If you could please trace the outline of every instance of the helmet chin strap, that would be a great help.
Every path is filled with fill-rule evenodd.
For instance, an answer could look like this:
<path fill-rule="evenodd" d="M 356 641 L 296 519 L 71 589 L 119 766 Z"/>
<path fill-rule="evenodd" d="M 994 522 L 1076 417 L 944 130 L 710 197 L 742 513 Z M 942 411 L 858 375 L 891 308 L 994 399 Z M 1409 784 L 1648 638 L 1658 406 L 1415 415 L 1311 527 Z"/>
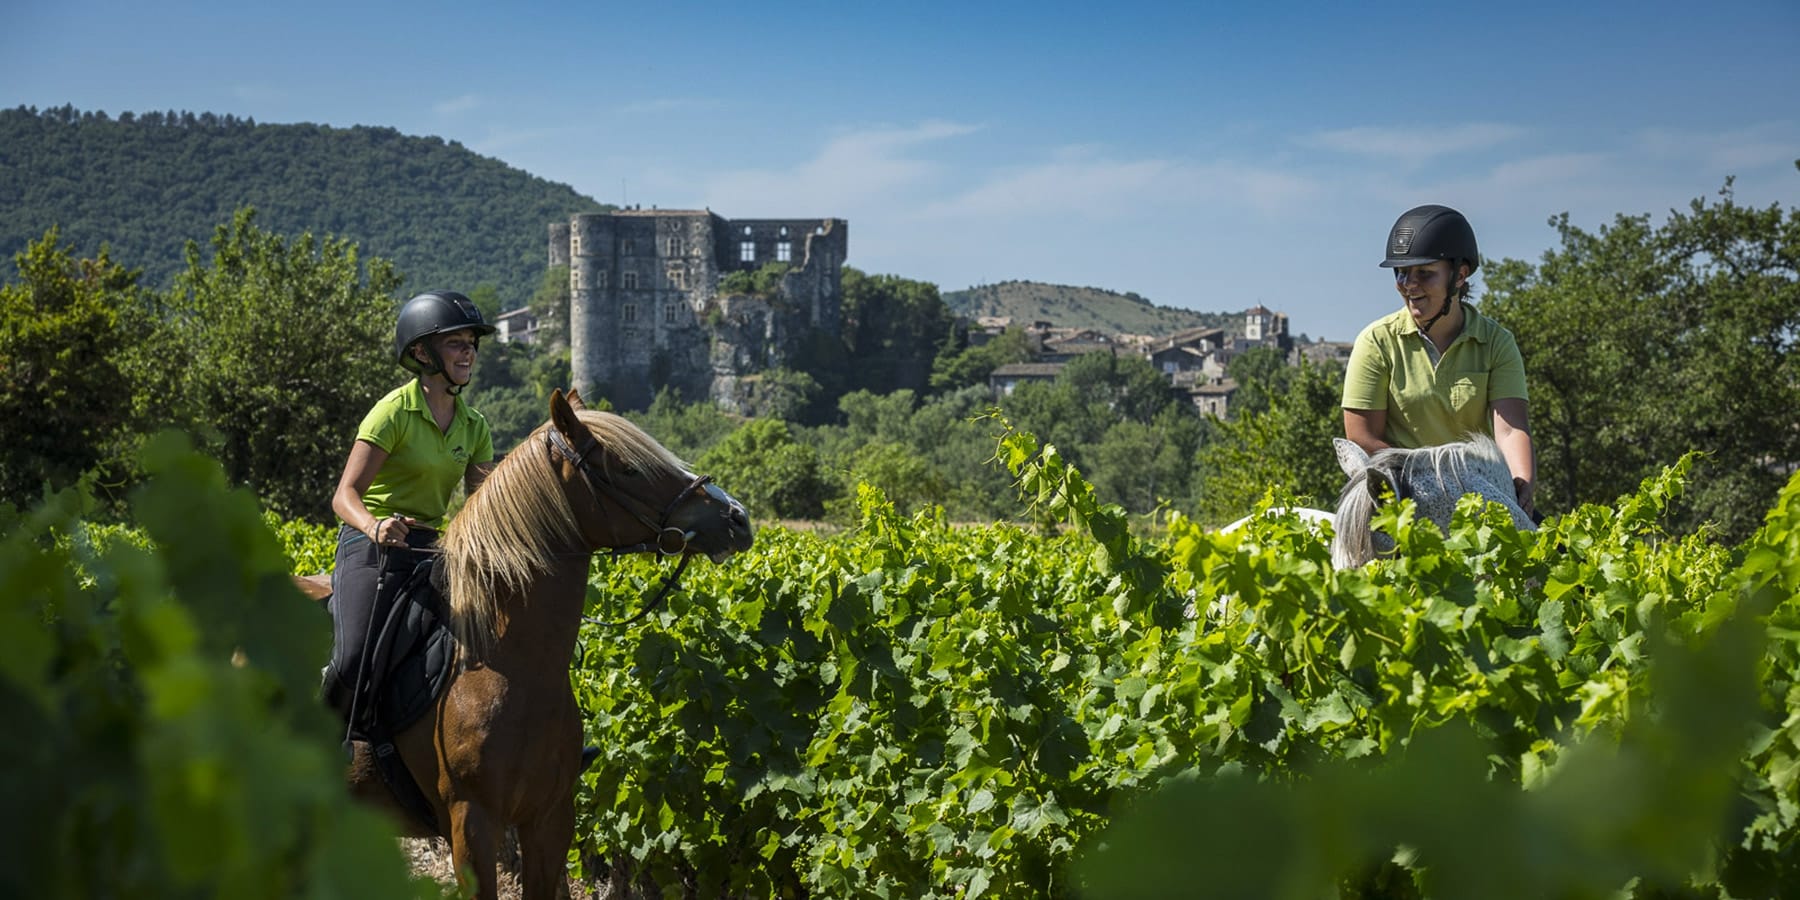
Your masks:
<path fill-rule="evenodd" d="M 446 392 L 452 396 L 460 395 L 469 382 L 457 383 L 449 377 L 447 369 L 437 351 L 427 341 L 421 345 L 429 359 L 428 367 L 421 372 L 421 377 L 430 375 L 443 374 L 447 385 Z"/>
<path fill-rule="evenodd" d="M 1446 316 L 1454 304 L 1461 302 L 1460 294 L 1461 284 L 1453 284 L 1447 292 L 1444 304 L 1440 311 L 1420 326 L 1420 333 L 1429 338 L 1431 329 L 1440 320 Z M 1456 270 L 1452 268 L 1452 276 L 1456 275 Z"/>
<path fill-rule="evenodd" d="M 1460 302 L 1458 297 L 1447 297 L 1440 312 L 1433 316 L 1420 326 L 1420 333 L 1429 338 L 1431 330 L 1439 320 L 1445 317 L 1455 303 Z"/>

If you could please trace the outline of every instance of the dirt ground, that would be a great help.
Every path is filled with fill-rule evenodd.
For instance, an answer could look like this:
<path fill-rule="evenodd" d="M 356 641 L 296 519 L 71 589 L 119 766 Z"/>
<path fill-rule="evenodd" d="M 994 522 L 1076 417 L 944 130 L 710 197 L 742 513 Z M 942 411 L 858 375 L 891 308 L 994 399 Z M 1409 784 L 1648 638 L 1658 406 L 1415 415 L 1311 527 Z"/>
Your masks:
<path fill-rule="evenodd" d="M 450 885 L 455 884 L 455 874 L 448 842 L 441 838 L 401 839 L 402 848 L 415 874 L 429 877 L 441 884 Z M 516 876 L 517 847 L 510 832 L 502 853 L 499 892 L 500 900 L 522 900 L 522 888 Z M 606 895 L 595 892 L 591 887 L 571 878 L 569 882 L 570 897 L 574 900 L 606 900 Z"/>

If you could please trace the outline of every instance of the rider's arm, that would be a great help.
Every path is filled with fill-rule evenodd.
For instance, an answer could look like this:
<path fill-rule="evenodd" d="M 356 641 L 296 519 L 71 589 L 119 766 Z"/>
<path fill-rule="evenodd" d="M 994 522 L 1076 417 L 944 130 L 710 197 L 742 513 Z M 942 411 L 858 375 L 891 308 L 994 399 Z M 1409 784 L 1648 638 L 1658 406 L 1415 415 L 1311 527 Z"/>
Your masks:
<path fill-rule="evenodd" d="M 1529 428 L 1528 402 L 1521 398 L 1494 399 L 1491 404 L 1494 436 L 1512 474 L 1520 505 L 1529 514 L 1533 509 L 1532 497 L 1535 485 L 1535 455 Z"/>
<path fill-rule="evenodd" d="M 368 536 L 377 543 L 403 541 L 406 530 L 404 524 L 391 519 L 378 521 L 362 502 L 362 497 L 387 459 L 388 453 L 367 440 L 357 440 L 353 445 L 332 500 L 333 511 L 346 523 Z"/>
<path fill-rule="evenodd" d="M 1361 447 L 1365 453 L 1372 454 L 1390 446 L 1384 439 L 1387 413 L 1385 409 L 1370 410 L 1345 408 L 1343 412 L 1346 438 Z"/>

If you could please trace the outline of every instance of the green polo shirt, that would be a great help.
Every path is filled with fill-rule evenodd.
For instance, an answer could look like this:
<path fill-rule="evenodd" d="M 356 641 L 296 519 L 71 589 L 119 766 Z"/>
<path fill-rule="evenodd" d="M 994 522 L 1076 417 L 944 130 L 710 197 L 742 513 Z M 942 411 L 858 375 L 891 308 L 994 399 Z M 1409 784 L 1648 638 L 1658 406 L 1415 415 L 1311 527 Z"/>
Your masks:
<path fill-rule="evenodd" d="M 1491 403 L 1497 399 L 1528 398 L 1522 357 L 1512 333 L 1465 302 L 1465 327 L 1435 363 L 1416 324 L 1405 308 L 1380 319 L 1363 330 L 1356 339 L 1347 368 L 1341 406 L 1347 409 L 1387 411 L 1385 440 L 1395 447 L 1412 448 L 1453 443 L 1475 433 L 1492 435 Z"/>
<path fill-rule="evenodd" d="M 398 512 L 441 530 L 450 499 L 469 465 L 493 461 L 494 453 L 488 424 L 483 416 L 467 405 L 460 396 L 455 399 L 455 411 L 449 430 L 440 432 L 427 406 L 422 388 L 416 379 L 392 391 L 375 404 L 359 425 L 356 437 L 384 450 L 389 455 L 362 498 L 369 511 L 379 519 Z"/>

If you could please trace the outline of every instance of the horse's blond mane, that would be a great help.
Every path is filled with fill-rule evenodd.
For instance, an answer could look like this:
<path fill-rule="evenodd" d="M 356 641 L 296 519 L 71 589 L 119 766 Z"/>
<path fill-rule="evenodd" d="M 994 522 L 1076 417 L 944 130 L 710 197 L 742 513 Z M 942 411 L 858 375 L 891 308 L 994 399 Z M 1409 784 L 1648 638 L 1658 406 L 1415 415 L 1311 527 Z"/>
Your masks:
<path fill-rule="evenodd" d="M 450 612 L 458 638 L 466 647 L 485 648 L 502 628 L 507 599 L 527 592 L 535 580 L 550 571 L 558 555 L 592 551 L 579 531 L 575 511 L 558 472 L 557 456 L 545 434 L 551 423 L 538 427 L 498 464 L 449 525 L 441 541 L 447 575 Z M 603 480 L 612 478 L 611 466 L 634 468 L 652 477 L 686 474 L 686 466 L 679 458 L 625 419 L 610 413 L 583 409 L 576 414 L 607 453 L 593 453 L 589 461 Z"/>

